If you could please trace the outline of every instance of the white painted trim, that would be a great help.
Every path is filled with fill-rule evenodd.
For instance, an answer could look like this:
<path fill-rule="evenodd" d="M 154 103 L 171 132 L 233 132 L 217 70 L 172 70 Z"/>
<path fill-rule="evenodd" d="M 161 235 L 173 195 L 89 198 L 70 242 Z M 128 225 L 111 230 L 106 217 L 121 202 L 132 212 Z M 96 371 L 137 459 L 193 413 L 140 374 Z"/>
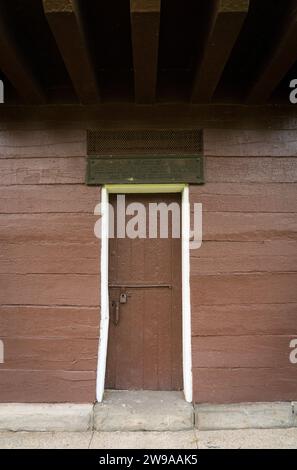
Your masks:
<path fill-rule="evenodd" d="M 190 219 L 189 188 L 185 185 L 180 185 L 179 192 L 182 192 L 182 330 L 183 352 L 183 380 L 185 400 L 192 403 L 192 359 L 191 336 L 191 314 L 190 291 L 190 246 L 189 242 L 190 228 Z M 119 188 L 108 185 L 102 188 L 101 199 L 101 209 L 102 213 L 101 232 L 101 313 L 97 376 L 97 384 L 96 397 L 98 402 L 102 402 L 104 391 L 108 338 L 109 318 L 108 268 L 108 235 L 109 231 L 108 196 L 108 192 L 125 192 L 123 187 Z M 172 192 L 170 185 L 147 185 L 141 192 L 152 193 L 161 192 L 159 193 Z M 139 193 L 140 191 L 140 185 L 129 185 L 129 193 Z"/>
<path fill-rule="evenodd" d="M 192 359 L 191 336 L 191 312 L 190 289 L 190 215 L 189 192 L 189 188 L 185 187 L 182 193 L 182 333 L 183 337 L 182 341 L 183 347 L 183 381 L 185 398 L 187 402 L 192 402 Z"/>
<path fill-rule="evenodd" d="M 103 400 L 105 380 L 106 364 L 108 340 L 109 320 L 109 303 L 108 280 L 108 256 L 109 234 L 109 208 L 108 204 L 109 198 L 107 189 L 103 187 L 101 193 L 101 317 L 100 322 L 99 345 L 98 355 L 97 374 L 96 396 L 98 403 Z"/>

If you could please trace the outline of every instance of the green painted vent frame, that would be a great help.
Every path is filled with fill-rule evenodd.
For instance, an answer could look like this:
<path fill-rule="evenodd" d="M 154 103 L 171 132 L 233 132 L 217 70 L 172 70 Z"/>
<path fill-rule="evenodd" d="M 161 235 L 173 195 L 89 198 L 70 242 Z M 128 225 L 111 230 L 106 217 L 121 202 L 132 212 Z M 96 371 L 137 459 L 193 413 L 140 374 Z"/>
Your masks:
<path fill-rule="evenodd" d="M 175 183 L 200 184 L 204 183 L 203 137 L 202 130 L 197 129 L 185 130 L 125 130 L 119 131 L 89 130 L 87 134 L 87 145 L 88 153 L 86 177 L 86 185 L 117 184 L 170 184 Z"/>

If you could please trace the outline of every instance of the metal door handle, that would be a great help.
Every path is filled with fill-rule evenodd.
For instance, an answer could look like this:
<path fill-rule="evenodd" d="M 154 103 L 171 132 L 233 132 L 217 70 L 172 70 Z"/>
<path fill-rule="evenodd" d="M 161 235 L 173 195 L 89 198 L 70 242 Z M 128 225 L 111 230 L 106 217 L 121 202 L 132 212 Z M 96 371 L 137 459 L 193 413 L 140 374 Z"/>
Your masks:
<path fill-rule="evenodd" d="M 113 312 L 113 316 L 112 320 L 115 326 L 117 326 L 120 320 L 120 302 L 118 301 L 114 301 L 112 302 Z"/>

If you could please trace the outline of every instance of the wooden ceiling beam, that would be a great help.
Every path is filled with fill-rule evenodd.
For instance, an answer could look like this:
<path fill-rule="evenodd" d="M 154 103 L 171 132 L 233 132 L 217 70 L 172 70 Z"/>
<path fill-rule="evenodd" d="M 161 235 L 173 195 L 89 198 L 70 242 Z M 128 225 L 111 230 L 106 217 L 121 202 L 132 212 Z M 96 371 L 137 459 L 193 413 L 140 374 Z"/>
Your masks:
<path fill-rule="evenodd" d="M 273 92 L 297 60 L 297 8 L 296 4 L 290 9 L 289 9 L 280 34 L 278 37 L 275 45 L 266 59 L 264 64 L 260 69 L 247 94 L 246 102 L 251 104 L 255 103 L 264 103 L 269 99 Z M 289 94 L 289 83 L 288 85 L 288 96 Z"/>
<path fill-rule="evenodd" d="M 155 101 L 157 79 L 158 61 L 159 37 L 160 14 L 161 0 L 130 0 L 131 29 L 133 53 L 134 75 L 135 99 L 136 103 L 149 104 Z"/>
<path fill-rule="evenodd" d="M 21 48 L 21 45 L 17 43 L 11 25 L 6 24 L 5 15 L 0 14 L 0 69 L 15 89 L 20 97 L 28 104 L 45 104 L 47 100 L 46 98 L 46 94 L 40 82 L 36 76 L 28 58 L 26 58 Z"/>
<path fill-rule="evenodd" d="M 43 6 L 46 17 L 51 29 L 78 97 L 82 104 L 97 104 L 100 100 L 100 95 L 94 66 L 92 61 L 82 17 L 78 0 L 43 0 Z"/>
<path fill-rule="evenodd" d="M 191 101 L 194 103 L 206 103 L 210 102 L 216 89 L 224 69 L 241 30 L 249 8 L 249 0 L 215 0 L 209 25 L 202 53 L 199 55 L 192 91 Z"/>

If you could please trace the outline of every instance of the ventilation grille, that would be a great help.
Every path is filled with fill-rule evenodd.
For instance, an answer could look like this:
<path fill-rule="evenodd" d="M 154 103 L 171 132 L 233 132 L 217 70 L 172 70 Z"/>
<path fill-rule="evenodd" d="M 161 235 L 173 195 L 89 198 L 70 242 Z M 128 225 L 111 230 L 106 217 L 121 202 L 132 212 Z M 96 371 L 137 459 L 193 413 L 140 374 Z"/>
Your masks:
<path fill-rule="evenodd" d="M 97 156 L 110 156 L 157 155 L 202 155 L 203 150 L 202 131 L 197 129 L 190 130 L 122 130 L 118 131 L 106 130 L 89 130 L 87 136 L 87 147 L 88 155 Z"/>

